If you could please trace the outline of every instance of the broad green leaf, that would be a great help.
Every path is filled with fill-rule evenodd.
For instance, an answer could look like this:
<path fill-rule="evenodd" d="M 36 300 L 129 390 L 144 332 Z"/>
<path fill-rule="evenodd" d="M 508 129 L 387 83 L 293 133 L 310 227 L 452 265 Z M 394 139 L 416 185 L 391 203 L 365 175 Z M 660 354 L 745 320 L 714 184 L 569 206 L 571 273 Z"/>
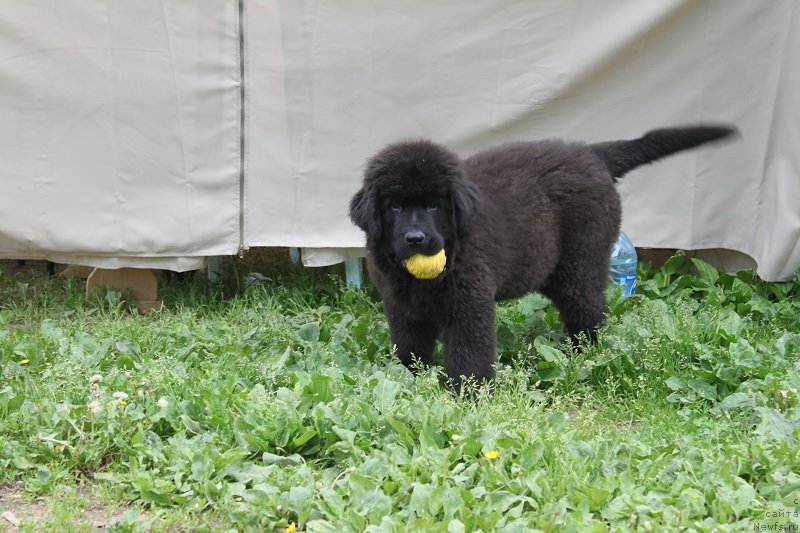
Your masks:
<path fill-rule="evenodd" d="M 315 430 L 311 429 L 306 431 L 297 437 L 292 440 L 292 443 L 295 448 L 299 448 L 308 442 L 318 434 Z"/>
<path fill-rule="evenodd" d="M 298 333 L 298 337 L 302 340 L 306 342 L 315 343 L 319 341 L 320 335 L 320 326 L 318 322 L 311 322 L 303 325 L 299 328 Z"/>
<path fill-rule="evenodd" d="M 310 509 L 310 505 L 314 495 L 313 490 L 309 487 L 302 485 L 290 487 L 288 494 L 284 499 L 287 509 L 295 513 L 300 517 L 307 516 Z"/>
<path fill-rule="evenodd" d="M 602 488 L 588 486 L 581 489 L 581 493 L 584 495 L 589 506 L 590 511 L 597 512 L 601 510 L 606 502 L 610 495 L 609 491 Z"/>
<path fill-rule="evenodd" d="M 546 309 L 550 304 L 550 300 L 538 293 L 531 293 L 520 299 L 517 307 L 524 315 L 531 315 L 538 311 Z"/>
<path fill-rule="evenodd" d="M 546 361 L 560 363 L 564 361 L 565 357 L 562 351 L 550 345 L 541 337 L 537 337 L 534 342 L 534 347 L 539 355 Z"/>
<path fill-rule="evenodd" d="M 796 423 L 790 421 L 780 412 L 772 408 L 762 407 L 758 407 L 757 410 L 761 417 L 761 421 L 758 427 L 758 431 L 764 436 L 770 439 L 779 440 L 791 439 L 795 428 L 797 427 Z"/>
<path fill-rule="evenodd" d="M 12 463 L 14 467 L 20 470 L 28 470 L 34 467 L 36 465 L 30 461 L 25 455 L 21 454 L 15 454 L 12 459 Z"/>
<path fill-rule="evenodd" d="M 376 524 L 380 523 L 382 518 L 392 512 L 392 503 L 390 498 L 379 490 L 373 490 L 354 495 L 353 505 L 364 517 L 365 515 L 371 524 Z"/>
<path fill-rule="evenodd" d="M 773 294 L 778 297 L 779 300 L 783 300 L 787 298 L 790 291 L 794 288 L 794 284 L 791 282 L 779 282 L 770 284 L 770 289 Z"/>
<path fill-rule="evenodd" d="M 413 486 L 409 503 L 409 511 L 418 517 L 426 516 L 429 511 L 429 504 L 434 487 L 429 484 L 417 483 Z"/>
<path fill-rule="evenodd" d="M 708 400 L 717 400 L 717 390 L 716 385 L 708 383 L 705 379 L 695 379 L 689 381 L 688 384 L 689 388 L 693 390 L 701 397 Z"/>
<path fill-rule="evenodd" d="M 447 533 L 465 533 L 466 531 L 465 525 L 461 521 L 457 519 L 452 519 L 448 524 Z"/>
<path fill-rule="evenodd" d="M 63 340 L 65 337 L 64 331 L 56 325 L 54 321 L 49 319 L 43 321 L 40 327 L 43 337 L 51 341 L 56 342 Z"/>
<path fill-rule="evenodd" d="M 521 450 L 516 459 L 520 467 L 525 471 L 531 471 L 541 460 L 544 453 L 544 446 L 542 442 L 538 440 L 529 444 Z"/>
<path fill-rule="evenodd" d="M 720 414 L 736 409 L 753 405 L 753 400 L 751 396 L 743 392 L 738 392 L 731 394 L 725 398 L 716 406 L 712 410 L 713 413 Z"/>
<path fill-rule="evenodd" d="M 161 506 L 170 506 L 173 502 L 170 496 L 166 494 L 162 494 L 151 490 L 143 490 L 138 493 L 143 502 L 150 504 L 155 504 Z"/>
<path fill-rule="evenodd" d="M 555 412 L 548 415 L 547 420 L 549 426 L 553 429 L 557 431 L 563 431 L 566 424 L 566 415 L 562 412 Z"/>
<path fill-rule="evenodd" d="M 719 274 L 716 268 L 715 268 L 708 263 L 698 258 L 691 258 L 691 261 L 699 273 L 700 277 L 710 285 L 714 285 L 719 278 Z"/>
<path fill-rule="evenodd" d="M 336 518 L 343 516 L 346 504 L 345 500 L 340 493 L 332 488 L 323 488 L 320 492 L 320 497 L 330 511 Z"/>
<path fill-rule="evenodd" d="M 21 394 L 14 396 L 6 396 L 4 393 L 0 398 L 0 414 L 8 413 L 12 413 L 20 408 L 23 404 L 25 400 L 25 396 Z M 11 389 L 8 389 L 8 393 L 11 394 Z"/>
<path fill-rule="evenodd" d="M 563 369 L 556 363 L 543 361 L 537 364 L 537 374 L 542 381 L 554 381 L 563 377 Z"/>
<path fill-rule="evenodd" d="M 201 425 L 197 421 L 193 420 L 190 416 L 186 414 L 181 414 L 180 418 L 187 430 L 193 433 L 198 434 L 203 432 Z"/>
<path fill-rule="evenodd" d="M 779 355 L 782 357 L 786 357 L 787 353 L 797 353 L 800 346 L 800 334 L 794 333 L 785 333 L 776 341 L 775 346 Z M 798 321 L 800 321 L 800 316 L 798 316 Z"/>
<path fill-rule="evenodd" d="M 414 448 L 417 440 L 414 436 L 414 434 L 411 430 L 405 423 L 398 420 L 395 417 L 388 413 L 384 413 L 383 417 L 387 423 L 398 435 L 402 443 L 410 449 Z"/>
<path fill-rule="evenodd" d="M 667 401 L 672 403 L 676 403 L 684 401 L 686 395 L 682 392 L 673 392 L 666 397 Z"/>
<path fill-rule="evenodd" d="M 309 521 L 305 524 L 305 528 L 308 533 L 341 533 L 342 529 L 336 526 L 328 520 L 317 519 Z"/>
<path fill-rule="evenodd" d="M 226 450 L 217 458 L 215 459 L 214 464 L 215 469 L 223 469 L 228 467 L 250 455 L 250 451 L 248 449 L 240 447 L 235 447 Z"/>
<path fill-rule="evenodd" d="M 267 465 L 277 464 L 282 465 L 300 465 L 303 461 L 301 456 L 296 454 L 291 455 L 287 456 L 282 456 L 271 453 L 265 452 L 262 455 L 262 462 Z"/>
<path fill-rule="evenodd" d="M 674 391 L 678 391 L 686 388 L 687 384 L 684 380 L 677 376 L 672 376 L 666 380 L 665 383 L 667 387 Z"/>
<path fill-rule="evenodd" d="M 378 382 L 374 390 L 376 398 L 375 407 L 380 411 L 384 411 L 390 408 L 394 403 L 398 392 L 401 390 L 401 383 L 385 378 Z"/>
<path fill-rule="evenodd" d="M 728 308 L 720 310 L 718 321 L 718 327 L 728 335 L 731 340 L 739 336 L 743 326 L 742 318 L 734 311 Z"/>
<path fill-rule="evenodd" d="M 214 467 L 210 458 L 202 451 L 200 451 L 194 455 L 191 465 L 191 473 L 193 480 L 204 480 L 210 478 L 214 471 Z"/>
<path fill-rule="evenodd" d="M 310 390 L 314 397 L 314 401 L 319 402 L 328 402 L 333 398 L 332 385 L 332 379 L 330 376 L 321 374 L 313 374 L 311 377 L 311 385 Z"/>
<path fill-rule="evenodd" d="M 336 326 L 331 339 L 331 342 L 336 343 L 342 343 L 349 336 L 350 332 L 350 326 L 354 319 L 352 315 L 348 313 L 345 313 L 340 321 Z"/>
<path fill-rule="evenodd" d="M 285 367 L 287 362 L 291 356 L 292 350 L 290 346 L 287 346 L 281 354 L 277 356 L 272 356 L 268 361 L 269 366 L 276 370 Z"/>
<path fill-rule="evenodd" d="M 50 469 L 44 466 L 40 466 L 37 470 L 36 479 L 39 485 L 46 485 L 50 481 L 52 474 Z"/>
<path fill-rule="evenodd" d="M 348 480 L 348 484 L 354 496 L 362 493 L 371 492 L 377 489 L 378 485 L 377 481 L 369 477 L 361 475 L 357 473 L 352 473 Z"/>
<path fill-rule="evenodd" d="M 686 262 L 686 256 L 682 254 L 676 254 L 669 258 L 662 266 L 659 270 L 665 273 L 669 276 L 671 276 L 677 273 L 685 266 Z"/>
<path fill-rule="evenodd" d="M 720 491 L 723 495 L 724 499 L 730 506 L 737 518 L 742 516 L 752 509 L 753 505 L 753 501 L 756 497 L 756 491 L 749 483 L 738 477 L 734 477 L 733 482 L 735 486 L 730 488 L 726 488 Z"/>
<path fill-rule="evenodd" d="M 752 287 L 738 278 L 734 278 L 732 283 L 731 292 L 739 303 L 745 303 L 749 302 L 752 298 L 754 292 Z"/>

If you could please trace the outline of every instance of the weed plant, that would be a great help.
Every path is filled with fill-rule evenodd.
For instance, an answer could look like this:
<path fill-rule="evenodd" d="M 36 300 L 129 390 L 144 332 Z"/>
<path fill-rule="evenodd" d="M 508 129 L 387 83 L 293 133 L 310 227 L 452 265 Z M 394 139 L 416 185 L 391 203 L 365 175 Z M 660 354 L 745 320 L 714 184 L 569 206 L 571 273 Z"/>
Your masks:
<path fill-rule="evenodd" d="M 800 524 L 800 405 L 800 280 L 766 284 L 747 272 L 725 274 L 698 260 L 677 256 L 657 271 L 641 268 L 637 296 L 626 299 L 610 288 L 610 317 L 596 344 L 575 352 L 567 343 L 556 311 L 544 297 L 533 295 L 498 307 L 498 374 L 492 390 L 458 398 L 444 384 L 439 367 L 421 370 L 416 378 L 394 359 L 380 302 L 367 290 L 345 288 L 339 279 L 307 275 L 255 285 L 233 294 L 201 282 L 169 282 L 162 290 L 163 308 L 141 315 L 116 292 L 85 302 L 82 282 L 41 277 L 22 278 L 0 270 L 0 487 L 22 486 L 25 497 L 47 504 L 50 518 L 25 522 L 22 530 L 79 530 L 86 506 L 98 506 L 117 514 L 112 529 L 120 531 L 379 531 L 736 531 L 766 526 L 790 530 Z"/>

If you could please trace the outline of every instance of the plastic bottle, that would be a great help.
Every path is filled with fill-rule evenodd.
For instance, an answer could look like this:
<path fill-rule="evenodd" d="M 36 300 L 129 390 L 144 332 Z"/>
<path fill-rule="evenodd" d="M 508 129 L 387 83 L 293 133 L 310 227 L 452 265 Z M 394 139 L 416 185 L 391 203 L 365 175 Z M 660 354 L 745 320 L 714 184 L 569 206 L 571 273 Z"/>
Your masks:
<path fill-rule="evenodd" d="M 625 286 L 623 297 L 631 296 L 635 293 L 637 265 L 638 257 L 634 245 L 624 232 L 621 230 L 619 236 L 612 249 L 610 264 L 611 278 L 615 284 Z"/>

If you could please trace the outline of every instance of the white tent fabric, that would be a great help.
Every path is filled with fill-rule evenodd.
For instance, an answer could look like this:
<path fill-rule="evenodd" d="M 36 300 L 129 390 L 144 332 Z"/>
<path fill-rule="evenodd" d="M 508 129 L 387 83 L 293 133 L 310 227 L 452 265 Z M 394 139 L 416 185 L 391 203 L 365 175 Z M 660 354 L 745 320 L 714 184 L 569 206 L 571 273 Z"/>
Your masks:
<path fill-rule="evenodd" d="M 240 159 L 239 9 L 237 1 L 215 2 L 212 10 L 201 2 L 119 1 L 74 0 L 69 2 L 1 0 L 0 5 L 0 108 L 3 118 L 0 128 L 0 257 L 37 258 L 107 267 L 144 266 L 182 270 L 201 267 L 205 256 L 236 253 L 240 239 L 239 163 Z"/>
<path fill-rule="evenodd" d="M 512 140 L 563 137 L 592 141 L 636 137 L 652 127 L 704 121 L 730 122 L 739 125 L 743 138 L 730 144 L 683 154 L 631 174 L 621 182 L 625 213 L 623 226 L 637 246 L 692 249 L 721 248 L 743 252 L 757 261 L 759 274 L 768 279 L 786 279 L 800 266 L 800 149 L 800 116 L 797 108 L 800 12 L 792 0 L 768 2 L 671 0 L 586 2 L 579 0 L 470 2 L 283 0 L 250 3 L 247 19 L 249 87 L 247 233 L 250 246 L 289 245 L 307 247 L 359 247 L 364 236 L 347 221 L 347 199 L 358 187 L 364 161 L 385 143 L 409 137 L 427 137 L 447 145 L 463 155 L 494 144 Z M 341 257 L 316 250 L 304 255 L 307 265 L 336 260 Z M 749 263 L 716 251 L 714 262 L 738 267 Z"/>
<path fill-rule="evenodd" d="M 590 141 L 634 137 L 654 127 L 704 121 L 738 124 L 743 136 L 733 143 L 682 154 L 632 173 L 619 183 L 625 209 L 623 227 L 638 247 L 712 249 L 715 263 L 729 268 L 753 263 L 764 279 L 788 279 L 800 265 L 800 113 L 797 109 L 800 11 L 793 0 L 669 0 L 541 1 L 497 0 L 492 2 L 353 0 L 228 0 L 223 3 L 75 0 L 64 6 L 50 2 L 0 0 L 0 105 L 5 119 L 0 127 L 0 256 L 64 258 L 85 264 L 148 265 L 154 261 L 180 270 L 203 256 L 235 253 L 242 246 L 301 246 L 308 265 L 340 260 L 363 245 L 363 234 L 347 220 L 347 201 L 358 188 L 365 159 L 389 141 L 426 136 L 464 154 L 505 141 L 557 137 Z M 244 70 L 245 99 L 240 100 L 240 67 Z"/>

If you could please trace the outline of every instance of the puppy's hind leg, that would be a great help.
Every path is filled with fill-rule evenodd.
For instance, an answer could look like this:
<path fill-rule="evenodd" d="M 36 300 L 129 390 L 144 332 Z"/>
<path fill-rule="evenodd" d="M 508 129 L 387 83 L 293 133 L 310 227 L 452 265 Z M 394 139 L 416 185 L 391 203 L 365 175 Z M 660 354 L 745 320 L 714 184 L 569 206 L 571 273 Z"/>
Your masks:
<path fill-rule="evenodd" d="M 606 274 L 595 269 L 588 274 L 584 273 L 579 274 L 573 271 L 559 269 L 554 274 L 543 289 L 542 293 L 549 297 L 559 310 L 561 318 L 574 345 L 578 346 L 581 333 L 591 342 L 596 342 L 597 331 L 603 324 L 607 315 L 608 307 L 604 291 L 607 284 Z"/>

